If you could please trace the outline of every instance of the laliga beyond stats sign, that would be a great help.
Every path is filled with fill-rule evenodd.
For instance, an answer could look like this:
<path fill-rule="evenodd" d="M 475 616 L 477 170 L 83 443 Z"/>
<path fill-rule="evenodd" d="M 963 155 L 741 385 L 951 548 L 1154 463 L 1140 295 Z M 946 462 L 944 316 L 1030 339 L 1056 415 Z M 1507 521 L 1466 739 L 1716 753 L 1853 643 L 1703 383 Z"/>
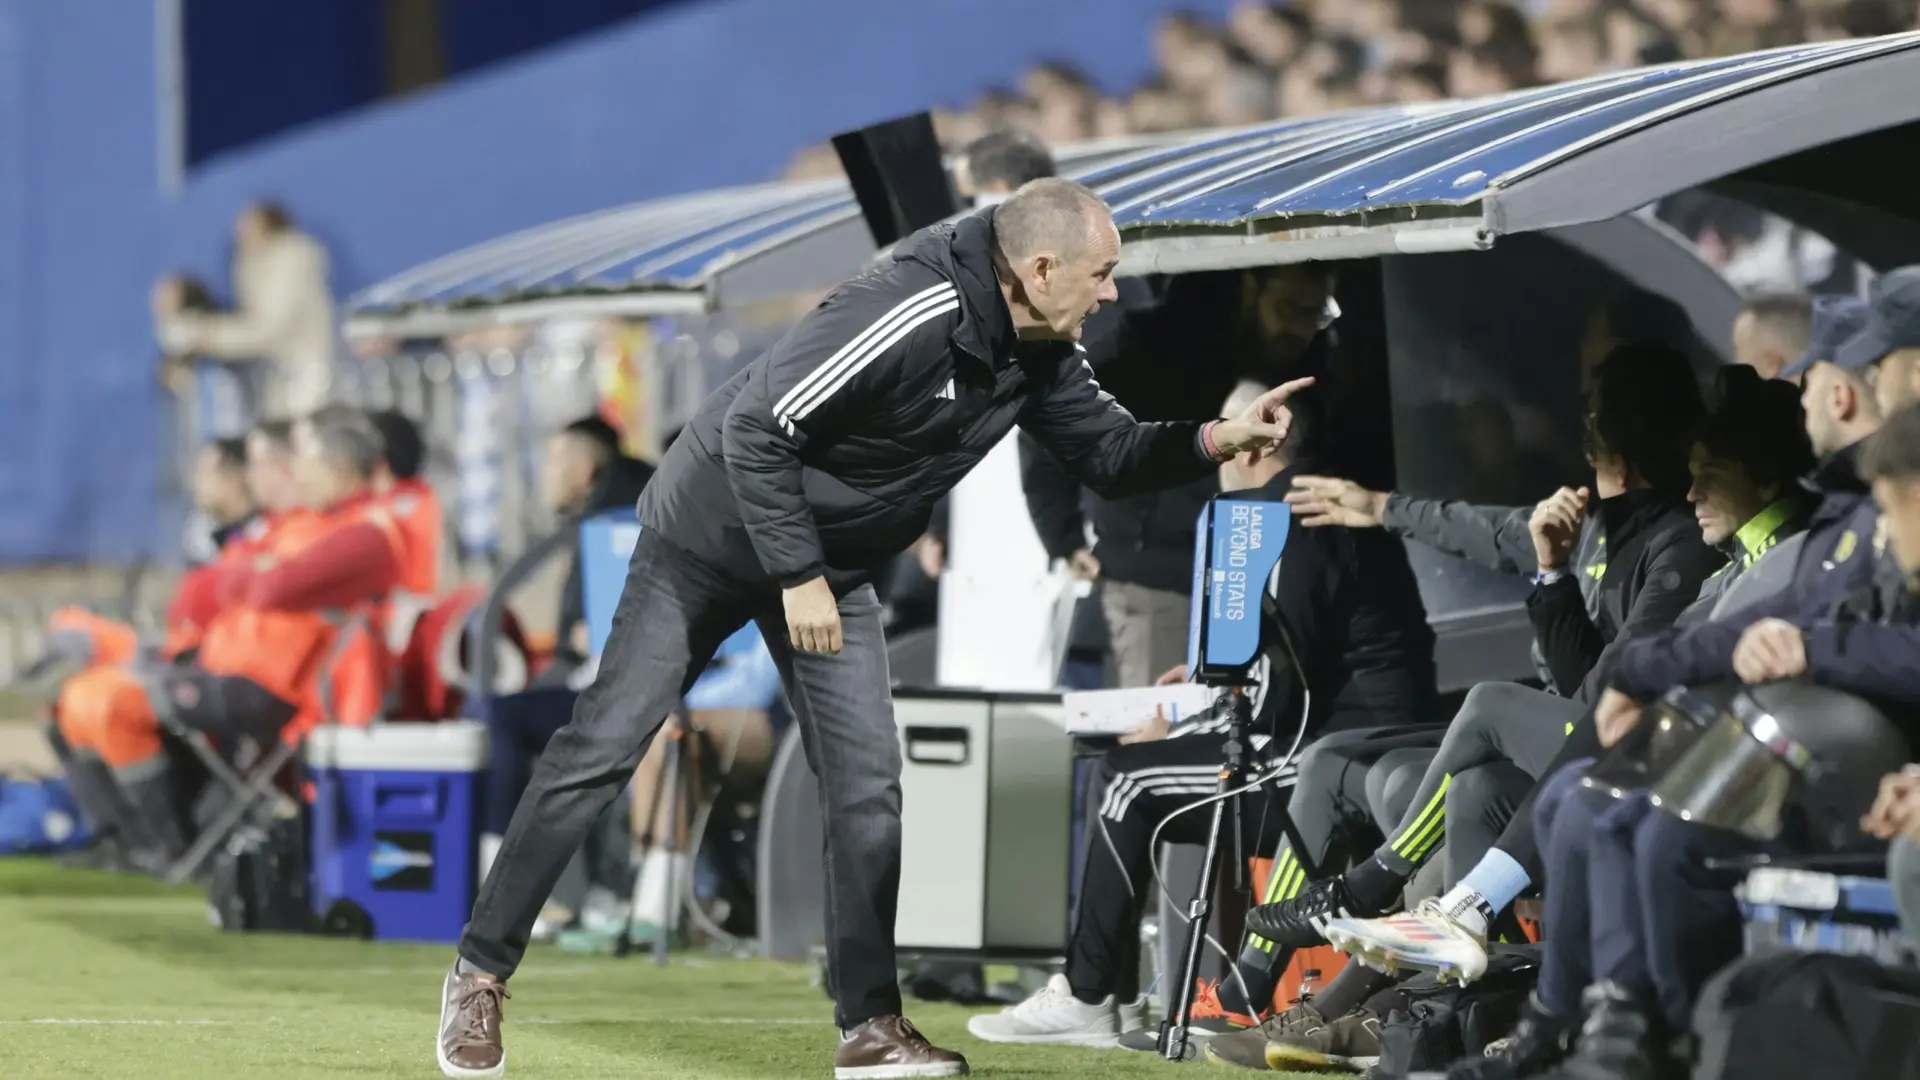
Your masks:
<path fill-rule="evenodd" d="M 1240 679 L 1260 653 L 1262 642 L 1262 610 L 1267 584 L 1281 558 L 1290 528 L 1290 509 L 1285 503 L 1215 497 L 1200 513 L 1196 530 L 1195 574 L 1191 601 L 1188 668 L 1191 679 Z"/>

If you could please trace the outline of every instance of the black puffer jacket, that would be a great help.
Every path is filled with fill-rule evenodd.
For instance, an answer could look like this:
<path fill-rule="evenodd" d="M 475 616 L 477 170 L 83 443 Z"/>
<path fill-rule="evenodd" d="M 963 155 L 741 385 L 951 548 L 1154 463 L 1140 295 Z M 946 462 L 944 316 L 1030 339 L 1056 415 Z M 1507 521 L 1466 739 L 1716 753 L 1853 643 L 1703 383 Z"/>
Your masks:
<path fill-rule="evenodd" d="M 777 344 L 712 395 L 670 449 L 639 505 L 640 519 L 670 540 L 744 580 L 794 586 L 825 574 L 840 588 L 862 580 L 924 533 L 936 503 L 1017 424 L 1030 433 L 1083 484 L 1113 497 L 1173 486 L 1207 475 L 1214 467 L 1201 448 L 1201 422 L 1139 423 L 1097 385 L 1077 345 L 1018 341 L 993 265 L 993 208 L 918 232 L 899 245 L 891 261 L 838 287 Z"/>

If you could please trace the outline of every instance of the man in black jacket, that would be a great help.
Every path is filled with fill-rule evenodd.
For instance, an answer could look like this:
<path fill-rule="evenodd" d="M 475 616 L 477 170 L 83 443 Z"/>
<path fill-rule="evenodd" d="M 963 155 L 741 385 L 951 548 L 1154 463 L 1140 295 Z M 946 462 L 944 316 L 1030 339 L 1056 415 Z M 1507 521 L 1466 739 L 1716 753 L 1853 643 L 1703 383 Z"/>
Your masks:
<path fill-rule="evenodd" d="M 1268 592 L 1265 658 L 1254 668 L 1255 747 L 1266 757 L 1285 751 L 1300 725 L 1309 739 L 1326 732 L 1430 722 L 1438 709 L 1431 629 L 1402 543 L 1375 530 L 1322 529 L 1292 533 Z M 1156 829 L 1162 841 L 1204 843 L 1208 818 L 1202 811 L 1170 816 L 1211 791 L 1224 755 L 1225 721 L 1210 713 L 1174 728 L 1163 719 L 1146 721 L 1099 760 L 1083 846 L 1083 876 L 1064 973 L 1025 1001 L 998 1014 L 974 1017 L 968 1030 L 989 1042 L 1106 1046 L 1142 1027 L 1136 948 L 1142 907 L 1155 895 L 1150 860 Z M 1260 456 L 1244 455 L 1221 468 L 1221 485 L 1244 499 L 1282 501 L 1297 462 L 1306 464 L 1319 414 L 1299 411 L 1298 398 L 1294 426 L 1284 450 Z M 1270 999 L 1288 957 L 1251 941 L 1239 959 L 1234 977 L 1213 990 L 1222 1015 L 1197 1022 L 1209 1034 L 1228 1026 L 1251 1024 Z M 1241 819 L 1242 843 L 1251 851 L 1281 836 L 1275 805 L 1307 777 L 1305 760 L 1273 781 Z M 1314 821 L 1296 821 L 1308 844 L 1332 844 L 1334 828 L 1321 828 L 1316 799 Z M 1266 386 L 1249 383 L 1226 404 L 1229 414 L 1259 398 Z"/>
<path fill-rule="evenodd" d="M 932 507 L 1016 424 L 1031 431 L 1087 485 L 1118 494 L 1188 482 L 1232 455 L 1283 440 L 1291 421 L 1284 402 L 1305 383 L 1281 385 L 1234 419 L 1142 425 L 1098 388 L 1075 344 L 1087 317 L 1113 298 L 1120 235 L 1100 197 L 1077 183 L 1054 179 L 1033 182 L 1001 205 L 909 236 L 887 263 L 835 289 L 782 340 L 710 397 L 673 446 L 640 501 L 641 530 L 598 678 L 550 746 L 517 810 L 445 983 L 437 1055 L 447 1076 L 496 1076 L 504 1070 L 500 1028 L 504 983 L 522 958 L 539 906 L 596 814 L 615 796 L 688 684 L 727 636 L 752 619 L 773 651 L 820 782 L 828 843 L 827 958 L 841 1035 L 835 1059 L 839 1079 L 965 1075 L 964 1058 L 931 1046 L 902 1016 L 892 937 L 900 866 L 900 757 L 873 573 L 924 533 Z"/>
<path fill-rule="evenodd" d="M 1119 686 L 1143 686 L 1185 656 L 1194 527 L 1200 509 L 1219 489 L 1210 477 L 1176 488 L 1119 499 L 1106 498 L 1075 483 L 1031 439 L 1021 442 L 1023 487 L 1038 536 L 1052 559 L 1066 561 L 1076 577 L 1101 583 L 1101 600 L 1113 645 Z M 1089 323 L 1085 347 L 1094 370 L 1132 412 L 1151 420 L 1191 419 L 1206 413 L 1193 396 L 1205 385 L 1236 382 L 1243 371 L 1260 366 L 1288 370 L 1301 361 L 1319 331 L 1329 302 L 1329 279 L 1324 271 L 1309 264 L 1273 268 L 1219 283 L 1242 302 L 1227 348 L 1193 351 L 1195 306 L 1166 306 L 1145 290 L 1123 298 L 1110 314 Z M 1173 358 L 1189 356 L 1198 362 L 1175 362 Z"/>

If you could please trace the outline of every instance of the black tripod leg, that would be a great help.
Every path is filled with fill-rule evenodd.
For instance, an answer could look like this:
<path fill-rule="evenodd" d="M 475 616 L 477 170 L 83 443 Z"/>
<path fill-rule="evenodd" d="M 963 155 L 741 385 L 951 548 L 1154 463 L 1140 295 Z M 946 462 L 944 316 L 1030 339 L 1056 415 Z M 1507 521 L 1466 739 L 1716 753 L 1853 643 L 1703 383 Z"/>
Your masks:
<path fill-rule="evenodd" d="M 1211 915 L 1213 894 L 1216 889 L 1223 827 L 1227 820 L 1228 798 L 1214 804 L 1200 880 L 1188 912 L 1187 940 L 1183 967 L 1174 1007 L 1164 1023 L 1160 1042 L 1163 1055 L 1167 1060 L 1177 1062 L 1185 1059 L 1189 1044 L 1190 1017 L 1208 921 Z M 1216 794 L 1224 794 L 1230 790 L 1229 781 L 1223 779 Z"/>

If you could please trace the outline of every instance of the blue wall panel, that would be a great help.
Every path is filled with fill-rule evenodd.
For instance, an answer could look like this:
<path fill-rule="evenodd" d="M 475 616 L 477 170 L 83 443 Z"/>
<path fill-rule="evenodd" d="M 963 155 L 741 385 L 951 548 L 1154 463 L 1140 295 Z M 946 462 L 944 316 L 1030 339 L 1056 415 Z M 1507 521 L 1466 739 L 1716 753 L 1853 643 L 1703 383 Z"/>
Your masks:
<path fill-rule="evenodd" d="M 156 543 L 155 459 L 164 434 L 146 297 L 156 273 L 177 266 L 224 285 L 231 219 L 250 197 L 278 197 L 331 248 L 340 295 L 411 265 L 518 228 L 650 196 L 769 178 L 800 148 L 846 128 L 938 104 L 957 104 L 1051 56 L 1075 61 L 1115 88 L 1151 73 L 1151 26 L 1170 0 L 1102 0 L 1096 17 L 1082 0 L 712 0 L 667 7 L 595 35 L 407 99 L 316 124 L 209 162 L 173 197 L 159 192 L 154 17 L 152 0 L 0 0 L 0 561 L 121 558 Z M 1221 15 L 1230 0 L 1203 0 L 1178 5 Z"/>

